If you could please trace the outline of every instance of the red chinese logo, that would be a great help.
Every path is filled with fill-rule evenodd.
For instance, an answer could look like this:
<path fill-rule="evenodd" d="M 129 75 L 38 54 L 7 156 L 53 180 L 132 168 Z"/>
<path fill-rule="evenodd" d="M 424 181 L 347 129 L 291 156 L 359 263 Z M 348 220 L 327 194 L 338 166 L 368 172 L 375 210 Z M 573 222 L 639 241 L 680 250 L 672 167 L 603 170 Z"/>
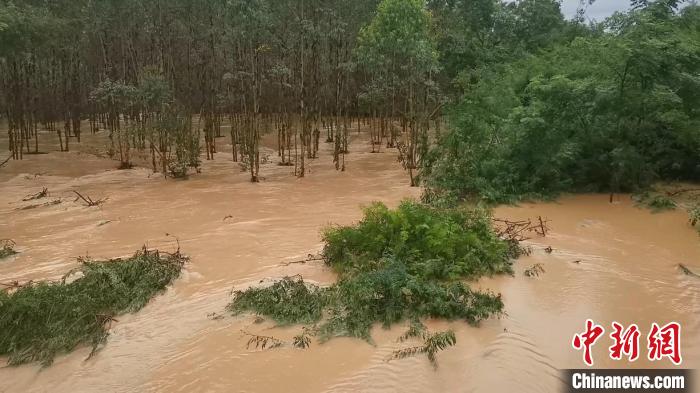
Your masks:
<path fill-rule="evenodd" d="M 681 365 L 682 361 L 680 344 L 681 340 L 681 325 L 675 322 L 671 322 L 661 327 L 654 322 L 647 337 L 648 345 L 648 360 L 655 361 L 667 358 L 677 365 Z M 614 343 L 609 348 L 610 359 L 617 360 L 627 357 L 628 361 L 633 362 L 639 358 L 639 341 L 641 334 L 639 327 L 633 323 L 627 328 L 616 322 L 612 322 L 613 331 L 609 334 Z M 585 331 L 574 335 L 572 343 L 573 348 L 577 350 L 583 350 L 583 359 L 586 365 L 593 366 L 592 348 L 604 333 L 605 329 L 588 318 Z"/>
<path fill-rule="evenodd" d="M 649 351 L 648 355 L 649 359 L 653 361 L 662 359 L 667 356 L 675 365 L 681 365 L 682 359 L 680 349 L 680 337 L 681 329 L 680 324 L 673 322 L 661 327 L 655 323 L 652 324 L 652 328 L 648 336 L 648 347 Z"/>
<path fill-rule="evenodd" d="M 634 362 L 639 356 L 639 338 L 640 334 L 638 326 L 635 324 L 630 325 L 627 329 L 623 329 L 623 326 L 616 322 L 612 323 L 614 331 L 609 336 L 614 340 L 614 344 L 609 349 L 611 359 L 617 360 L 621 360 L 623 354 L 627 356 L 630 362 Z"/>
<path fill-rule="evenodd" d="M 591 352 L 591 348 L 604 332 L 603 326 L 595 325 L 592 320 L 588 319 L 586 322 L 586 331 L 580 334 L 575 334 L 572 344 L 575 350 L 584 350 L 584 362 L 589 366 L 593 366 L 593 361 Z"/>

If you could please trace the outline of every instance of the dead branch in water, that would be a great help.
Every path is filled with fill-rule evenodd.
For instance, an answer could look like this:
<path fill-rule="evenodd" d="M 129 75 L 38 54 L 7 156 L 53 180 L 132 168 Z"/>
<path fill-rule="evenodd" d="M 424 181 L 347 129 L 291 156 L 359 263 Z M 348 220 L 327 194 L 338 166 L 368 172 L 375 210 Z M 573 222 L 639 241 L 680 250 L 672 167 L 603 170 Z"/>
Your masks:
<path fill-rule="evenodd" d="M 12 157 L 12 155 L 11 155 L 1 163 L 0 164 L 0 168 L 1 168 L 7 164 Z"/>
<path fill-rule="evenodd" d="M 692 271 L 684 265 L 683 264 L 679 264 L 678 266 L 681 271 L 686 275 L 698 278 L 700 278 L 700 275 Z"/>
<path fill-rule="evenodd" d="M 245 348 L 249 349 L 254 344 L 256 349 L 260 348 L 264 350 L 265 348 L 271 349 L 276 348 L 282 346 L 282 341 L 274 337 L 270 336 L 259 335 L 248 332 L 244 330 L 240 330 L 244 335 L 250 337 Z"/>
<path fill-rule="evenodd" d="M 492 220 L 497 234 L 501 239 L 518 242 L 522 242 L 531 239 L 529 235 L 533 234 L 545 238 L 549 230 L 548 225 L 549 221 L 539 216 L 535 223 L 531 219 L 515 221 L 495 218 Z"/>
<path fill-rule="evenodd" d="M 28 210 L 36 208 L 41 207 L 51 206 L 60 204 L 62 201 L 61 199 L 57 199 L 55 200 L 43 203 L 28 205 L 18 209 L 19 210 Z"/>
<path fill-rule="evenodd" d="M 27 201 L 39 199 L 46 197 L 48 194 L 48 189 L 45 187 L 43 190 L 37 193 L 28 195 L 23 198 L 22 201 Z"/>
<path fill-rule="evenodd" d="M 287 262 L 284 262 L 279 265 L 282 266 L 288 266 L 292 264 L 303 264 L 314 261 L 323 261 L 323 256 L 319 255 L 308 254 L 307 258 L 306 259 Z"/>
<path fill-rule="evenodd" d="M 92 207 L 101 205 L 103 203 L 108 199 L 106 198 L 102 198 L 96 201 L 92 200 L 90 196 L 84 196 L 77 191 L 73 190 L 73 192 L 79 197 L 75 200 L 81 199 L 85 202 L 88 207 Z"/>
<path fill-rule="evenodd" d="M 682 189 L 675 191 L 672 192 L 668 191 L 666 192 L 667 196 L 671 197 L 676 196 L 683 193 L 694 192 L 700 192 L 700 188 L 688 188 L 686 189 Z"/>

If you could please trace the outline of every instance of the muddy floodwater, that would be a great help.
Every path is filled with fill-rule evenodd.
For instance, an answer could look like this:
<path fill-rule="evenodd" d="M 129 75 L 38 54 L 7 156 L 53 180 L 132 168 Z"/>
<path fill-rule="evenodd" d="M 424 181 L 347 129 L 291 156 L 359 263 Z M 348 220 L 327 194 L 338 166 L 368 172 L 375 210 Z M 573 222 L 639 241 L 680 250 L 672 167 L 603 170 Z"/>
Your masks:
<path fill-rule="evenodd" d="M 0 282 L 56 279 L 75 266 L 78 255 L 98 258 L 126 256 L 144 245 L 171 251 L 179 247 L 191 258 L 181 279 L 139 313 L 118 317 L 105 348 L 89 361 L 87 347 L 57 358 L 52 366 L 43 370 L 37 365 L 0 368 L 0 392 L 527 392 L 554 392 L 563 385 L 558 369 L 582 367 L 582 354 L 571 349 L 571 339 L 589 317 L 609 330 L 611 321 L 640 325 L 642 355 L 631 368 L 672 367 L 667 359 L 652 365 L 646 358 L 646 337 L 651 323 L 681 322 L 683 368 L 700 368 L 700 279 L 680 272 L 678 263 L 700 273 L 700 238 L 682 211 L 654 214 L 636 207 L 627 195 L 610 202 L 607 195 L 566 196 L 555 202 L 496 208 L 495 216 L 517 220 L 542 216 L 550 221 L 548 237 L 527 241 L 533 253 L 515 262 L 515 275 L 482 279 L 472 285 L 502 294 L 507 315 L 471 328 L 463 322 L 427 321 L 431 330 L 452 328 L 457 336 L 457 345 L 438 354 L 439 367 L 435 370 L 424 356 L 386 362 L 387 356 L 401 345 L 395 342 L 406 326 L 373 330 L 374 346 L 358 339 L 338 338 L 322 344 L 313 341 L 309 349 L 248 350 L 242 330 L 287 339 L 298 333 L 299 327 L 277 328 L 270 322 L 255 323 L 252 316 L 230 317 L 224 311 L 232 290 L 299 273 L 312 282 L 331 283 L 336 277 L 320 262 L 282 265 L 321 250 L 320 229 L 329 224 L 351 224 L 361 217 L 360 206 L 379 200 L 393 207 L 403 198 L 418 197 L 420 189 L 411 188 L 393 150 L 372 155 L 362 137 L 354 137 L 345 173 L 334 171 L 328 150 L 311 164 L 305 179 L 294 178 L 293 168 L 277 166 L 274 153 L 261 169 L 262 183 L 253 184 L 224 151 L 188 181 L 166 180 L 144 168 L 122 171 L 113 170 L 115 162 L 82 151 L 29 156 L 0 169 L 0 238 L 15 239 L 19 255 L 0 261 Z M 607 355 L 609 340 L 606 336 L 593 350 L 596 367 L 630 367 L 628 362 L 613 362 Z M 108 198 L 100 207 L 87 208 L 75 200 L 74 189 L 95 199 Z M 539 262 L 546 271 L 538 278 L 526 278 L 522 271 Z M 50 197 L 22 203 L 23 198 L 47 187 Z M 61 203 L 22 209 L 30 205 L 61 199 Z"/>

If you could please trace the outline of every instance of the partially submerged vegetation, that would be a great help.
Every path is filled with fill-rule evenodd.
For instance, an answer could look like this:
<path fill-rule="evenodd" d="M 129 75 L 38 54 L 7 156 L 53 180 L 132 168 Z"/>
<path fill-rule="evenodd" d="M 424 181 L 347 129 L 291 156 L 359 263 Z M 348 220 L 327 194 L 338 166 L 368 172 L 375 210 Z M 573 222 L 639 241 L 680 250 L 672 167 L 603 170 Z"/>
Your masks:
<path fill-rule="evenodd" d="M 510 259 L 514 256 L 510 247 L 500 239 L 492 229 L 492 223 L 487 212 L 478 209 L 456 208 L 437 208 L 413 202 L 404 202 L 396 210 L 391 210 L 381 203 L 376 203 L 365 209 L 365 217 L 357 226 L 331 228 L 325 231 L 323 238 L 326 243 L 323 252 L 327 264 L 342 273 L 350 273 L 377 270 L 389 260 L 399 260 L 410 274 L 429 279 L 442 280 L 446 279 L 473 278 L 500 273 L 512 273 Z M 384 258 L 389 255 L 395 258 Z"/>
<path fill-rule="evenodd" d="M 633 196 L 633 198 L 637 204 L 648 208 L 654 212 L 659 212 L 669 210 L 673 210 L 677 208 L 676 202 L 669 196 L 661 194 L 656 193 L 652 193 L 647 191 L 643 193 Z"/>
<path fill-rule="evenodd" d="M 689 222 L 691 226 L 696 227 L 700 232 L 700 204 L 693 206 L 689 211 Z"/>
<path fill-rule="evenodd" d="M 56 355 L 69 352 L 80 346 L 87 345 L 92 346 L 91 356 L 106 341 L 112 321 L 119 315 L 138 311 L 179 276 L 186 258 L 178 252 L 172 254 L 144 249 L 129 258 L 100 261 L 81 259 L 81 266 L 70 272 L 59 282 L 32 282 L 22 285 L 15 283 L 6 286 L 5 290 L 0 290 L 0 356 L 8 356 L 8 364 L 15 365 L 32 362 L 40 362 L 44 365 L 50 365 Z"/>
<path fill-rule="evenodd" d="M 13 240 L 9 239 L 0 239 L 0 259 L 3 259 L 10 256 L 17 254 L 17 252 L 14 248 L 16 244 Z"/>
<path fill-rule="evenodd" d="M 659 184 L 647 191 L 634 195 L 633 198 L 638 206 L 647 208 L 654 212 L 659 212 L 668 210 L 681 209 L 686 210 L 688 214 L 688 224 L 700 232 L 700 190 L 697 186 L 689 187 L 679 184 L 673 185 L 663 184 Z"/>
<path fill-rule="evenodd" d="M 325 246 L 323 254 L 325 262 L 339 274 L 339 282 L 325 288 L 305 282 L 301 277 L 287 277 L 266 287 L 237 291 L 227 309 L 235 314 L 251 312 L 268 317 L 281 325 L 298 324 L 314 325 L 307 332 L 318 335 L 321 341 L 340 336 L 358 337 L 371 342 L 370 330 L 377 322 L 386 328 L 405 320 L 417 321 L 428 317 L 464 321 L 474 325 L 485 319 L 502 314 L 503 305 L 500 295 L 473 291 L 461 280 L 496 274 L 512 273 L 511 258 L 515 256 L 508 241 L 500 239 L 490 225 L 490 218 L 485 211 L 462 208 L 437 209 L 414 202 L 405 201 L 394 211 L 379 203 L 367 207 L 364 218 L 357 226 L 328 228 L 324 234 Z M 432 362 L 436 351 L 454 343 L 454 336 L 425 336 L 426 343 L 416 352 L 427 353 Z M 306 345 L 299 338 L 300 347 Z"/>
<path fill-rule="evenodd" d="M 421 345 L 403 348 L 393 351 L 387 361 L 406 358 L 420 354 L 425 354 L 435 369 L 438 365 L 436 357 L 436 353 L 456 344 L 456 336 L 452 330 L 434 333 L 429 332 L 425 326 L 419 321 L 413 321 L 410 325 L 408 330 L 397 341 L 403 342 L 412 338 L 419 338 L 424 341 Z"/>

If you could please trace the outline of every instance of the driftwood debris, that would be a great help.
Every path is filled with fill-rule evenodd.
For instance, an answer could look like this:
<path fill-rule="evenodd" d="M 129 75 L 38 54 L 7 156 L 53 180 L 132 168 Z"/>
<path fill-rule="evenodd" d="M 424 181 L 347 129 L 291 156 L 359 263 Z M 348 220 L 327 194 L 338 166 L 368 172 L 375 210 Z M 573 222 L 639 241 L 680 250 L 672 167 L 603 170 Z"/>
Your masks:
<path fill-rule="evenodd" d="M 519 242 L 522 242 L 531 239 L 533 235 L 540 237 L 546 237 L 547 233 L 549 230 L 548 226 L 549 220 L 545 219 L 539 216 L 536 221 L 530 219 L 526 220 L 513 221 L 504 219 L 499 219 L 495 218 L 492 220 L 497 234 L 501 239 Z"/>
<path fill-rule="evenodd" d="M 9 157 L 2 162 L 0 164 L 0 168 L 1 168 L 7 164 L 12 157 L 12 155 L 9 156 Z"/>
<path fill-rule="evenodd" d="M 700 274 L 698 274 L 690 270 L 689 268 L 682 264 L 679 264 L 678 266 L 681 271 L 686 275 L 691 276 L 696 278 L 700 278 Z"/>
<path fill-rule="evenodd" d="M 700 188 L 685 188 L 687 189 L 682 189 L 674 191 L 668 191 L 666 192 L 667 196 L 672 197 L 679 195 L 683 193 L 694 192 L 700 192 Z"/>
<path fill-rule="evenodd" d="M 29 210 L 34 209 L 39 207 L 43 207 L 57 205 L 62 203 L 62 199 L 56 199 L 51 201 L 43 203 L 35 204 L 28 205 L 18 209 L 19 210 Z"/>
<path fill-rule="evenodd" d="M 271 349 L 281 347 L 283 343 L 282 341 L 274 337 L 261 335 L 250 333 L 245 330 L 240 330 L 244 335 L 249 337 L 246 347 L 248 349 L 254 345 L 256 349 Z"/>
<path fill-rule="evenodd" d="M 33 194 L 28 195 L 23 198 L 22 201 L 26 202 L 27 201 L 35 200 L 45 198 L 48 194 L 48 190 L 47 188 L 43 188 L 40 192 Z"/>
<path fill-rule="evenodd" d="M 90 196 L 84 196 L 77 191 L 72 191 L 79 197 L 75 200 L 82 199 L 83 202 L 89 207 L 99 206 L 100 205 L 104 203 L 107 199 L 108 198 L 102 198 L 98 200 L 92 200 Z"/>
<path fill-rule="evenodd" d="M 324 258 L 320 255 L 308 254 L 306 259 L 301 260 L 297 260 L 288 262 L 284 262 L 279 265 L 282 266 L 288 266 L 294 264 L 305 264 L 309 262 L 316 261 L 322 261 L 323 259 Z"/>

